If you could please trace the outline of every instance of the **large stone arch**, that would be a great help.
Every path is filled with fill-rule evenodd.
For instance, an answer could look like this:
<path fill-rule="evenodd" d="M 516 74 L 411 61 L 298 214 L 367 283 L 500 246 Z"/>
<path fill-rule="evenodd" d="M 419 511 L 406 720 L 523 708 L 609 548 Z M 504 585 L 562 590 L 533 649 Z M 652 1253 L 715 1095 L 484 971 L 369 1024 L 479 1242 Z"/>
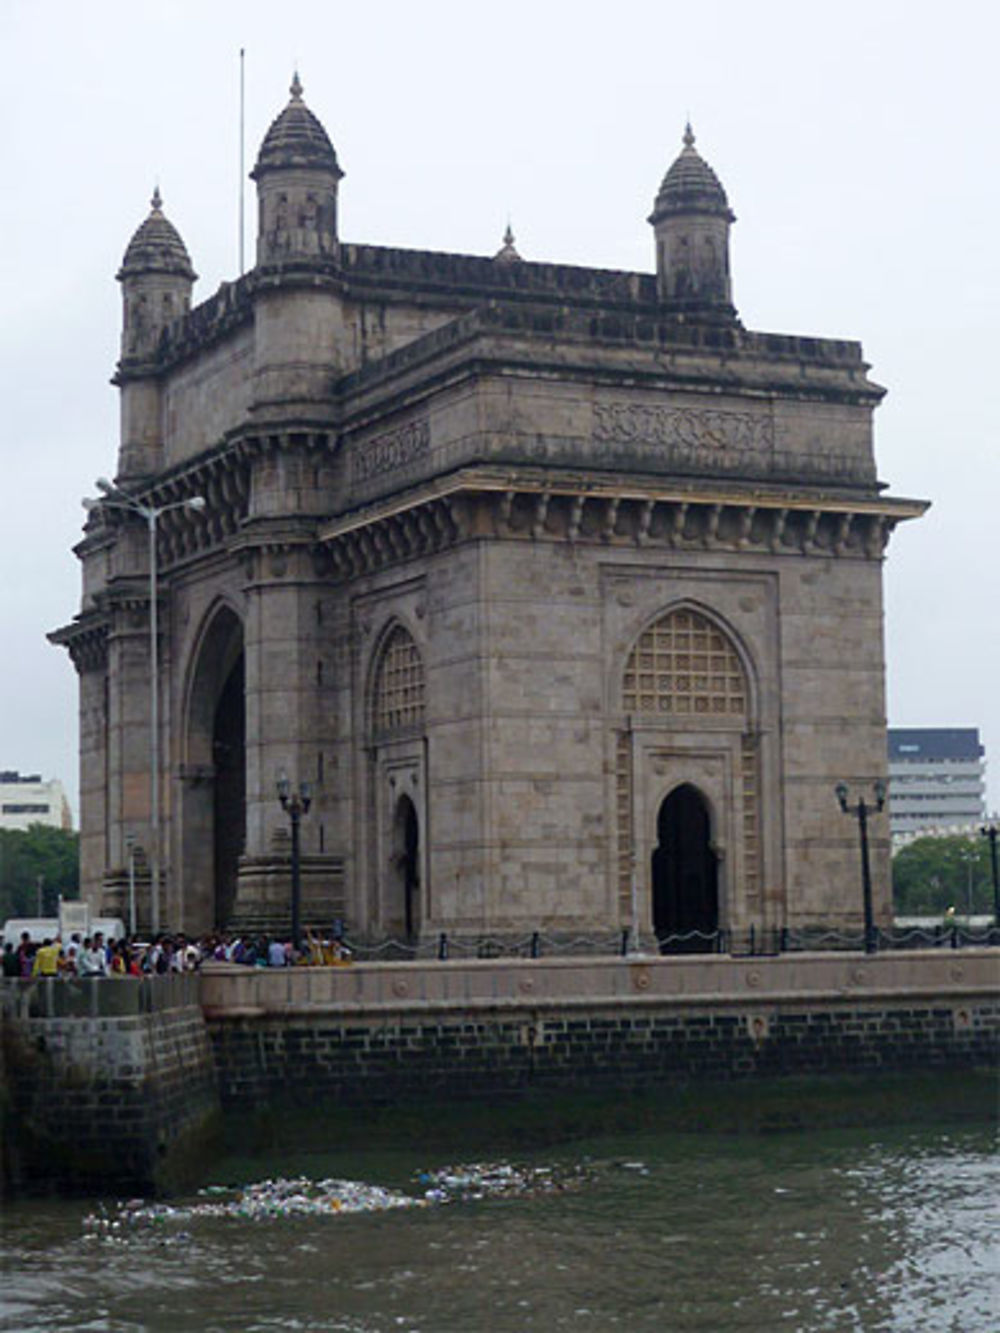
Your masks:
<path fill-rule="evenodd" d="M 416 948 L 421 924 L 429 915 L 426 771 L 426 669 L 424 655 L 410 627 L 395 615 L 387 622 L 377 640 L 370 659 L 365 695 L 366 747 L 370 760 L 368 822 L 372 837 L 372 864 L 374 877 L 369 896 L 370 919 L 378 932 Z"/>
<path fill-rule="evenodd" d="M 186 929 L 202 930 L 227 925 L 235 900 L 239 859 L 245 847 L 246 793 L 244 626 L 239 614 L 226 602 L 220 600 L 206 614 L 190 656 L 184 699 L 182 735 L 182 812 L 179 862 Z"/>
<path fill-rule="evenodd" d="M 762 867 L 761 767 L 759 749 L 759 696 L 752 656 L 734 629 L 706 606 L 684 600 L 659 611 L 638 630 L 619 666 L 617 703 L 627 723 L 617 734 L 615 783 L 618 892 L 622 917 L 644 930 L 654 928 L 654 851 L 661 849 L 661 814 L 671 792 L 686 786 L 696 791 L 711 815 L 711 853 L 718 867 L 716 925 L 736 927 L 751 919 L 760 906 Z"/>

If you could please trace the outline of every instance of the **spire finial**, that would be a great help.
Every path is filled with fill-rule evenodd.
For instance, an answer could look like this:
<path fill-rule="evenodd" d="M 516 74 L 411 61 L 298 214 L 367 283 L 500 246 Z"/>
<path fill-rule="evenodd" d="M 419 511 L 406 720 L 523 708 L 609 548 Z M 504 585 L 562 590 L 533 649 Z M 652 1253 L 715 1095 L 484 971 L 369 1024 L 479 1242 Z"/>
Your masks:
<path fill-rule="evenodd" d="M 694 147 L 695 142 L 695 138 L 689 118 L 686 122 L 683 138 L 683 142 L 685 149 L 690 149 Z"/>
<path fill-rule="evenodd" d="M 293 78 L 290 90 L 292 100 L 297 102 L 302 100 L 303 89 L 297 69 L 293 72 Z"/>
<path fill-rule="evenodd" d="M 494 257 L 495 260 L 502 262 L 520 261 L 521 257 L 514 244 L 515 238 L 510 220 L 509 218 L 503 236 L 503 243 L 501 248 Z"/>
<path fill-rule="evenodd" d="M 160 212 L 162 208 L 162 198 L 158 183 L 154 186 L 154 191 L 150 202 L 152 211 L 156 212 Z"/>

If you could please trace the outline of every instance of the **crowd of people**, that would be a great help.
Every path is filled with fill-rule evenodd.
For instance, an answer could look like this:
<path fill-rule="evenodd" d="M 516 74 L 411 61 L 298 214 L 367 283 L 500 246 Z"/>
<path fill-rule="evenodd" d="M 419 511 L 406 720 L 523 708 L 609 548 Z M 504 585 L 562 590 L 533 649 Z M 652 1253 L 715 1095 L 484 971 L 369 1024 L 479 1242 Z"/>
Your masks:
<path fill-rule="evenodd" d="M 89 936 L 74 932 L 65 941 L 59 935 L 34 942 L 26 930 L 17 945 L 7 941 L 2 957 L 4 978 L 61 977 L 136 977 L 196 971 L 206 961 L 226 962 L 245 966 L 270 967 L 341 965 L 351 961 L 351 953 L 339 928 L 328 935 L 309 929 L 297 949 L 291 940 L 265 936 L 233 936 L 215 933 L 196 938 L 180 933 L 161 933 L 149 942 L 131 938 L 105 939 L 100 930 Z"/>

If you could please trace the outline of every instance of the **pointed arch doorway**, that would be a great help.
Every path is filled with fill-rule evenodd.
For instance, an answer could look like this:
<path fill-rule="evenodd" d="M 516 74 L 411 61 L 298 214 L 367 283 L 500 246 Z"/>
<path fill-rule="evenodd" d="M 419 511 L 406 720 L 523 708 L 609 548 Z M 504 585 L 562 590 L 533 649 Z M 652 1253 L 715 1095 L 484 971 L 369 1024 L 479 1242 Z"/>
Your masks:
<path fill-rule="evenodd" d="M 699 790 L 690 784 L 683 784 L 672 791 L 662 802 L 657 817 L 657 844 L 652 854 L 652 901 L 654 930 L 663 952 L 699 952 L 712 950 L 719 920 L 718 883 L 718 859 L 711 840 L 711 816 L 707 802 Z"/>
<path fill-rule="evenodd" d="M 420 926 L 420 880 L 419 873 L 420 857 L 418 816 L 413 801 L 405 794 L 399 797 L 395 810 L 393 835 L 395 848 L 393 860 L 395 875 L 393 901 L 390 905 L 390 927 L 399 931 L 408 944 L 418 939 Z"/>
<path fill-rule="evenodd" d="M 235 904 L 240 857 L 245 849 L 246 809 L 246 723 L 244 634 L 241 620 L 228 606 L 222 606 L 213 614 L 200 640 L 190 677 L 187 707 L 181 846 L 183 920 L 188 931 L 226 927 Z"/>

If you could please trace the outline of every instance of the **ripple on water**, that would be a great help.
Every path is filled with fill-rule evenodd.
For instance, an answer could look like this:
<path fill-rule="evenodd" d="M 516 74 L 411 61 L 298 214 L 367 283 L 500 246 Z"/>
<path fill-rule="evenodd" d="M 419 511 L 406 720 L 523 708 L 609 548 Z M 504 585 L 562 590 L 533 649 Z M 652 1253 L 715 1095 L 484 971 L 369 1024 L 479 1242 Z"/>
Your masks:
<path fill-rule="evenodd" d="M 1000 1190 L 1000 1174 L 988 1131 L 875 1134 L 868 1131 L 739 1138 L 651 1135 L 595 1141 L 525 1166 L 576 1188 L 501 1191 L 476 1198 L 475 1182 L 445 1205 L 335 1215 L 332 1211 L 260 1218 L 197 1211 L 198 1195 L 174 1217 L 94 1238 L 82 1225 L 89 1206 L 48 1201 L 12 1205 L 5 1223 L 0 1329 L 7 1330 L 234 1330 L 255 1333 L 322 1330 L 349 1333 L 461 1333 L 575 1329 L 768 1330 L 936 1330 L 990 1333 L 1000 1292 L 991 1254 L 1000 1242 L 992 1201 Z M 325 1160 L 297 1194 L 305 1197 L 331 1175 Z M 405 1187 L 417 1196 L 440 1183 L 411 1179 Z M 411 1172 L 435 1168 L 414 1160 Z"/>

